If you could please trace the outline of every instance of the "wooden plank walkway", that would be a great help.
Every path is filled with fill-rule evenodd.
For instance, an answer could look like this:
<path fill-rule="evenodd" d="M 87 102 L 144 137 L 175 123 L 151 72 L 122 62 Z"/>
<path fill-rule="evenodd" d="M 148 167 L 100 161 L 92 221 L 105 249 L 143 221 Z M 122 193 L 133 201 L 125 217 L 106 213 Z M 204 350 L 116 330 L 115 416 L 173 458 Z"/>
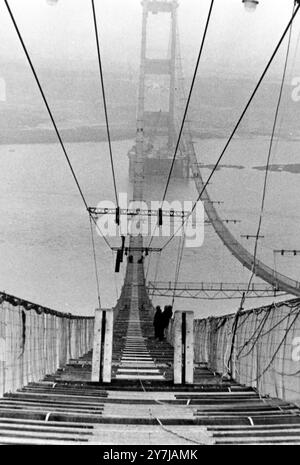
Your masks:
<path fill-rule="evenodd" d="M 61 444 L 160 445 L 230 444 L 300 444 L 300 409 L 295 405 L 276 399 L 262 397 L 252 388 L 242 386 L 213 374 L 204 366 L 195 366 L 195 381 L 193 385 L 174 386 L 172 380 L 173 348 L 165 341 L 154 340 L 152 321 L 148 307 L 144 303 L 143 266 L 136 263 L 136 258 L 127 273 L 131 284 L 126 286 L 124 293 L 124 307 L 119 309 L 114 327 L 112 370 L 112 382 L 108 385 L 91 382 L 91 352 L 78 360 L 71 360 L 67 366 L 37 383 L 31 383 L 15 393 L 9 393 L 0 399 L 0 444 Z"/>
<path fill-rule="evenodd" d="M 193 444 L 300 444 L 300 411 L 298 407 L 276 399 L 262 398 L 252 389 L 238 385 L 214 376 L 205 368 L 198 368 L 197 385 L 176 387 L 168 380 L 164 380 L 114 379 L 111 384 L 106 386 L 81 380 L 81 367 L 84 368 L 83 380 L 91 366 L 75 362 L 39 383 L 32 383 L 15 393 L 7 394 L 0 401 L 0 444 L 110 444 L 114 445 L 137 444 L 147 445 L 162 444 L 184 445 Z M 70 381 L 72 375 L 74 380 Z"/>

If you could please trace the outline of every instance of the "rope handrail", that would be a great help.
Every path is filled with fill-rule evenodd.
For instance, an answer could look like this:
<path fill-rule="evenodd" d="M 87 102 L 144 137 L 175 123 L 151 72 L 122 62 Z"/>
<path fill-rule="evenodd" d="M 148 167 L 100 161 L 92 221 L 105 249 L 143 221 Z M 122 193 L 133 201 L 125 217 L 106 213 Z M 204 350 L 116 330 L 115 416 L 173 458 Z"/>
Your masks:
<path fill-rule="evenodd" d="M 260 307 L 256 308 L 252 308 L 248 310 L 243 310 L 240 315 L 248 317 L 249 316 L 254 313 L 260 313 L 263 311 L 272 311 L 275 307 L 279 308 L 283 306 L 288 306 L 291 308 L 297 308 L 299 305 L 299 312 L 300 310 L 300 298 L 294 298 L 296 299 L 284 300 L 286 301 L 277 302 L 276 305 L 274 303 Z M 233 312 L 228 314 L 212 316 L 196 319 L 195 318 L 195 322 L 205 321 L 212 320 L 216 321 L 220 319 L 227 319 L 234 318 L 237 312 Z"/>
<path fill-rule="evenodd" d="M 90 316 L 76 315 L 69 313 L 60 312 L 24 299 L 19 298 L 10 294 L 4 292 L 0 292 L 0 305 L 4 302 L 9 303 L 14 306 L 22 306 L 26 310 L 33 310 L 39 314 L 43 313 L 52 315 L 63 318 L 74 319 L 83 319 L 85 320 L 90 319 L 94 319 L 94 316 Z"/>

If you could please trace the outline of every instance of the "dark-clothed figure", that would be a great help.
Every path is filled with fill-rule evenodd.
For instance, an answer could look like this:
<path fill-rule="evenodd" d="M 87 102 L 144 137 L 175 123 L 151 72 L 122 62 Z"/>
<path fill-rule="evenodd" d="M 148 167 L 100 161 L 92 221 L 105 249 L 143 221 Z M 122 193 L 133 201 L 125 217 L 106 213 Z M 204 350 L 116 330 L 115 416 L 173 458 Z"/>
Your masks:
<path fill-rule="evenodd" d="M 171 305 L 168 305 L 164 307 L 164 312 L 162 313 L 163 327 L 163 338 L 164 338 L 168 328 L 170 320 L 173 314 L 172 307 Z"/>
<path fill-rule="evenodd" d="M 156 311 L 153 322 L 155 338 L 160 338 L 162 331 L 162 311 L 160 306 L 156 306 Z"/>

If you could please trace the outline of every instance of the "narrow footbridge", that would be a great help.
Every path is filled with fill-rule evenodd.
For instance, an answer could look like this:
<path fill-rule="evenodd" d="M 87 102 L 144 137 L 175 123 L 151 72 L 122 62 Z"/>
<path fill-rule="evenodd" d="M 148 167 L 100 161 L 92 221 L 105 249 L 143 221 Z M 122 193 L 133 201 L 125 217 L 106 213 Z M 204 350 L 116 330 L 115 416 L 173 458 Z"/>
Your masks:
<path fill-rule="evenodd" d="M 166 444 L 170 445 L 213 444 L 300 444 L 300 409 L 292 402 L 261 395 L 255 389 L 216 374 L 203 363 L 194 363 L 194 382 L 174 384 L 174 348 L 166 339 L 160 342 L 154 339 L 152 324 L 153 310 L 146 291 L 143 265 L 137 262 L 139 253 L 135 252 L 132 263 L 128 263 L 123 291 L 114 312 L 111 376 L 111 382 L 91 382 L 92 371 L 93 319 L 50 314 L 40 307 L 38 314 L 35 308 L 22 301 L 2 300 L 2 316 L 1 325 L 3 343 L 1 347 L 1 373 L 5 378 L 2 383 L 3 394 L 0 400 L 0 444 L 138 444 L 145 445 Z M 14 331 L 10 332 L 10 322 L 14 322 Z M 10 360 L 4 360 L 9 348 Z M 12 370 L 18 379 L 12 379 Z"/>

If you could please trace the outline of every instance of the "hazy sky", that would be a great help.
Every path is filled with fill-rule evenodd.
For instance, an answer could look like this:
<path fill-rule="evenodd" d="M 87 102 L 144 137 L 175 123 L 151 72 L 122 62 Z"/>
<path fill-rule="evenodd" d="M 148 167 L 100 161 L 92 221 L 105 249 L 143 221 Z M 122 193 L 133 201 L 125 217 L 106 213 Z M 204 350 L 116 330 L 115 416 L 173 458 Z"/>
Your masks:
<path fill-rule="evenodd" d="M 292 10 L 293 0 L 261 0 L 256 12 L 252 14 L 246 13 L 241 0 L 216 0 L 206 45 L 203 66 L 207 72 L 225 70 L 231 73 L 247 73 L 262 67 L 269 57 L 287 22 Z M 68 61 L 90 62 L 96 58 L 90 0 L 59 0 L 55 6 L 50 6 L 46 0 L 10 0 L 10 5 L 34 59 L 54 60 L 58 63 L 67 65 Z M 142 8 L 140 0 L 95 0 L 97 10 L 102 53 L 104 62 L 108 67 L 108 62 L 127 63 L 137 67 L 139 56 Z M 190 70 L 196 57 L 201 39 L 210 1 L 206 0 L 179 0 L 178 14 L 183 56 Z M 6 60 L 24 59 L 3 1 L 0 2 L 0 56 L 2 67 Z M 300 15 L 294 27 L 293 44 L 295 44 L 300 28 Z"/>

